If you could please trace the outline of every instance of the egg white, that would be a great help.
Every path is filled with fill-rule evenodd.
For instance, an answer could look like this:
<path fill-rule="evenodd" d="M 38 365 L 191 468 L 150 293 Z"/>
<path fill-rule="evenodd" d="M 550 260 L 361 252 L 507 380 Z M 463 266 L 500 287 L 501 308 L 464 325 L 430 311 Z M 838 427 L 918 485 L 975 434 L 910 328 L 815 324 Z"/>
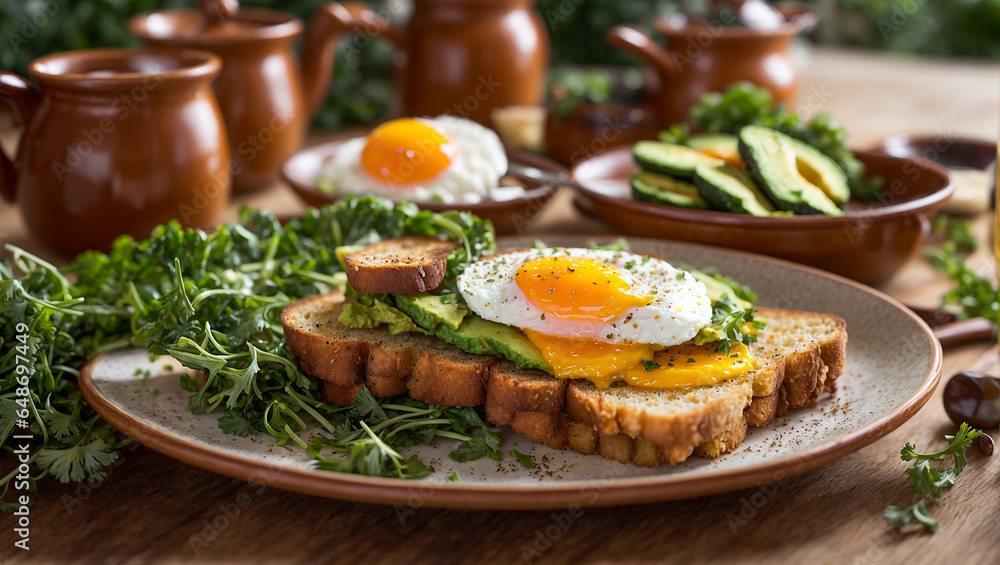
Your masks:
<path fill-rule="evenodd" d="M 455 151 L 449 166 L 437 176 L 426 181 L 404 185 L 384 183 L 368 174 L 361 165 L 361 154 L 367 142 L 366 137 L 352 139 L 343 143 L 333 157 L 322 166 L 318 182 L 321 188 L 337 193 L 371 194 L 397 200 L 451 204 L 474 204 L 489 199 L 507 199 L 517 197 L 524 193 L 524 189 L 517 187 L 498 187 L 501 177 L 506 174 L 508 163 L 502 143 L 494 131 L 468 119 L 446 115 L 418 118 L 452 141 Z"/>
<path fill-rule="evenodd" d="M 689 273 L 676 268 L 664 261 L 627 252 L 573 248 L 545 248 L 521 250 L 485 258 L 470 265 L 458 279 L 458 287 L 471 310 L 482 318 L 522 329 L 531 329 L 543 334 L 571 338 L 588 338 L 613 343 L 635 343 L 654 344 L 666 347 L 687 342 L 711 322 L 712 309 L 705 285 Z M 650 304 L 630 308 L 614 319 L 607 321 L 566 318 L 547 313 L 529 301 L 514 279 L 517 269 L 536 257 L 564 255 L 598 260 L 617 267 L 629 278 L 635 291 L 652 297 Z"/>

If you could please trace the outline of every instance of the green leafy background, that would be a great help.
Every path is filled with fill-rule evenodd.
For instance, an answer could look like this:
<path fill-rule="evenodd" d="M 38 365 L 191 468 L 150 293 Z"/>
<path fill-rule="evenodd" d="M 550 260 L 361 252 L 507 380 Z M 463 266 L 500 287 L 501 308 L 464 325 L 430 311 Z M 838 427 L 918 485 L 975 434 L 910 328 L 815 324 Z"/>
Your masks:
<path fill-rule="evenodd" d="M 804 0 L 822 16 L 814 38 L 822 41 L 924 54 L 986 57 L 1000 56 L 1000 0 Z M 133 14 L 154 9 L 193 5 L 193 0 L 5 0 L 0 3 L 0 68 L 24 73 L 29 60 L 48 53 L 82 48 L 133 45 L 137 43 L 127 32 L 126 22 Z M 553 67 L 575 64 L 598 65 L 634 65 L 638 62 L 608 47 L 603 39 L 605 30 L 614 24 L 630 22 L 646 25 L 658 14 L 687 10 L 704 9 L 705 0 L 538 0 L 537 8 L 547 22 L 552 42 Z M 374 41 L 361 50 L 361 56 L 350 60 L 339 55 L 332 87 L 315 125 L 333 130 L 350 124 L 375 122 L 390 106 L 392 89 L 389 66 L 393 49 L 383 42 Z M 244 0 L 241 5 L 286 10 L 308 21 L 322 0 Z M 375 0 L 372 4 L 381 5 L 385 0 Z"/>

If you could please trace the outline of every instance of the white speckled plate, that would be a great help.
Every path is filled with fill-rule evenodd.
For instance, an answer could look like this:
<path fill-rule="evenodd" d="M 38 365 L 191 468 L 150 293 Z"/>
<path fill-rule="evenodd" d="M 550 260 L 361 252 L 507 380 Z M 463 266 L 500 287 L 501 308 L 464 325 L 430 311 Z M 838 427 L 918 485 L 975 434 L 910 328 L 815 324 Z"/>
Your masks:
<path fill-rule="evenodd" d="M 503 452 L 514 449 L 534 456 L 539 465 L 526 470 L 512 456 L 499 463 L 488 459 L 459 464 L 446 457 L 451 448 L 446 444 L 414 449 L 435 470 L 429 478 L 418 481 L 366 477 L 313 470 L 302 450 L 279 447 L 266 436 L 240 438 L 223 434 L 217 427 L 217 415 L 191 415 L 186 406 L 187 395 L 167 366 L 179 369 L 177 362 L 164 358 L 151 363 L 143 350 L 112 352 L 89 362 L 79 380 L 85 397 L 105 419 L 141 443 L 190 464 L 244 480 L 322 496 L 415 507 L 430 506 L 494 509 L 535 509 L 587 505 L 629 504 L 698 496 L 749 487 L 820 467 L 875 441 L 905 422 L 926 402 L 940 378 L 942 354 L 940 346 L 927 326 L 898 302 L 867 287 L 824 272 L 765 257 L 688 244 L 631 239 L 633 251 L 660 254 L 672 262 L 716 268 L 757 290 L 760 306 L 834 313 L 846 319 L 849 333 L 847 364 L 835 397 L 822 399 L 818 407 L 795 411 L 766 428 L 752 429 L 739 451 L 711 460 L 694 457 L 676 467 L 642 468 L 614 463 L 595 455 L 584 456 L 571 451 L 557 451 L 507 432 Z M 551 245 L 584 246 L 593 238 L 561 235 L 541 238 Z M 505 247 L 529 246 L 533 239 L 521 237 L 502 240 Z M 458 473 L 461 482 L 445 481 L 453 471 Z M 152 376 L 135 377 L 137 369 Z"/>

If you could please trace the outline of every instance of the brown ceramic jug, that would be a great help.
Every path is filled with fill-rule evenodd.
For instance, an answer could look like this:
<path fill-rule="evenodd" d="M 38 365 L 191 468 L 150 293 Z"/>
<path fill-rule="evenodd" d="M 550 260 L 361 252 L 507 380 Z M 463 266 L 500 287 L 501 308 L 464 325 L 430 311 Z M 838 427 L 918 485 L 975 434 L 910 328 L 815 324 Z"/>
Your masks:
<path fill-rule="evenodd" d="M 532 8 L 535 0 L 414 0 L 412 16 L 406 28 L 388 26 L 386 16 L 359 2 L 334 3 L 321 8 L 333 17 L 334 36 L 349 32 L 355 32 L 355 43 L 348 43 L 348 49 L 374 35 L 389 39 L 397 47 L 396 70 L 396 89 L 400 114 L 410 116 L 433 115 L 448 113 L 468 118 L 490 127 L 491 109 L 509 106 L 537 106 L 543 102 L 549 53 L 549 39 L 543 20 Z M 332 57 L 324 57 L 320 63 L 332 65 Z"/>
<path fill-rule="evenodd" d="M 37 59 L 28 66 L 30 74 L 40 87 L 36 90 L 24 77 L 0 70 L 0 94 L 12 104 L 16 120 L 25 126 L 14 160 L 0 154 L 0 191 L 7 200 L 16 201 L 31 232 L 47 246 L 69 255 L 87 249 L 107 249 L 115 237 L 122 234 L 144 237 L 157 225 L 175 218 L 188 227 L 209 228 L 227 202 L 230 188 L 229 149 L 220 111 L 210 85 L 222 66 L 218 58 L 207 52 L 112 49 L 59 53 Z"/>
<path fill-rule="evenodd" d="M 662 47 L 643 32 L 633 26 L 615 26 L 607 31 L 607 41 L 619 49 L 637 55 L 655 71 L 656 79 L 650 95 L 657 110 L 659 127 L 663 128 L 688 119 L 688 110 L 704 93 L 721 91 L 734 82 L 748 81 L 771 91 L 776 102 L 794 103 L 797 86 L 797 72 L 789 52 L 792 39 L 804 28 L 814 21 L 811 14 L 804 12 L 790 13 L 788 22 L 774 29 L 762 30 L 734 26 L 735 12 L 727 12 L 734 21 L 686 22 L 682 19 L 659 18 L 653 26 L 666 40 L 666 48 Z"/>
<path fill-rule="evenodd" d="M 291 48 L 304 27 L 302 21 L 284 12 L 252 9 L 236 10 L 233 0 L 202 3 L 206 10 L 164 10 L 136 16 L 130 23 L 131 32 L 150 46 L 201 49 L 215 52 L 224 62 L 216 87 L 234 153 L 234 183 L 236 191 L 258 187 L 277 179 L 282 163 L 298 149 L 309 121 L 324 99 L 334 69 L 334 52 L 341 37 L 348 32 L 356 36 L 343 47 L 352 50 L 376 36 L 391 40 L 400 50 L 396 71 L 399 108 L 403 115 L 459 114 L 488 125 L 491 108 L 512 105 L 538 105 L 542 101 L 548 55 L 548 40 L 541 18 L 530 9 L 533 0 L 416 0 L 408 29 L 389 26 L 393 3 L 385 12 L 376 12 L 363 3 L 328 3 L 319 7 L 304 37 L 301 72 Z"/>

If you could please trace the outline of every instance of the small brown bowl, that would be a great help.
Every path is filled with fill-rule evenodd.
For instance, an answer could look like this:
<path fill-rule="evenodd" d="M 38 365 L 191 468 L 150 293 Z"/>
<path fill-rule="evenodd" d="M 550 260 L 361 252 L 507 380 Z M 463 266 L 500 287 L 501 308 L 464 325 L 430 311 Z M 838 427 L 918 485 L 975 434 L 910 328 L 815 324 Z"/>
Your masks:
<path fill-rule="evenodd" d="M 543 208 L 556 192 L 558 186 L 518 176 L 513 176 L 527 188 L 525 194 L 519 198 L 500 201 L 486 201 L 476 204 L 416 203 L 419 208 L 436 212 L 455 210 L 466 210 L 492 222 L 496 233 L 502 235 L 521 233 L 527 225 Z M 303 150 L 292 156 L 282 167 L 282 176 L 304 202 L 313 207 L 321 207 L 339 201 L 341 196 L 324 192 L 317 187 L 316 180 L 322 165 L 334 156 L 344 142 L 336 141 Z M 508 161 L 519 163 L 549 172 L 562 172 L 564 168 L 544 157 L 521 150 L 507 150 Z"/>
<path fill-rule="evenodd" d="M 894 157 L 873 152 L 861 152 L 856 155 L 867 167 L 870 175 L 884 177 L 883 202 L 867 206 L 851 203 L 843 217 L 818 216 L 760 217 L 723 212 L 694 210 L 632 200 L 628 178 L 637 170 L 629 148 L 619 148 L 579 163 L 572 169 L 571 176 L 582 201 L 577 204 L 584 210 L 594 214 L 624 234 L 694 242 L 770 255 L 818 267 L 869 284 L 885 282 L 919 249 L 929 230 L 929 221 L 954 191 L 948 172 L 934 163 Z"/>
<path fill-rule="evenodd" d="M 929 160 L 949 168 L 961 168 L 985 170 L 997 159 L 997 143 L 993 141 L 940 135 L 920 135 L 896 134 L 885 138 L 878 144 L 870 148 L 870 151 L 881 153 L 901 158 Z"/>

